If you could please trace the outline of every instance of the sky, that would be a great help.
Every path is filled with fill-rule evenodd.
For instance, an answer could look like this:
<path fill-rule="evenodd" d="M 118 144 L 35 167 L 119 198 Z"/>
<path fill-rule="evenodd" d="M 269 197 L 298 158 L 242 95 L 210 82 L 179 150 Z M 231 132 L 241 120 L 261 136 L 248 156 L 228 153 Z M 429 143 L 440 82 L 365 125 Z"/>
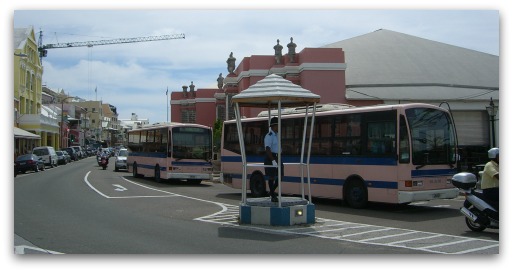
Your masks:
<path fill-rule="evenodd" d="M 491 8 L 478 10 L 448 9 L 386 9 L 295 9 L 180 9 L 155 6 L 149 9 L 90 8 L 86 6 L 81 9 L 45 9 L 15 8 L 13 14 L 14 28 L 33 26 L 38 40 L 41 30 L 43 34 L 43 44 L 48 44 L 178 34 L 184 34 L 186 39 L 178 39 L 137 43 L 51 49 L 43 60 L 44 71 L 42 83 L 52 90 L 63 90 L 71 96 L 78 96 L 87 100 L 100 100 L 115 106 L 121 119 L 127 119 L 135 112 L 139 118 L 148 118 L 150 123 L 166 121 L 168 108 L 166 92 L 182 91 L 181 86 L 193 84 L 198 88 L 216 88 L 219 73 L 227 76 L 226 60 L 232 51 L 238 65 L 243 58 L 253 55 L 273 55 L 277 38 L 285 48 L 292 36 L 297 46 L 297 53 L 306 47 L 318 47 L 372 32 L 379 29 L 386 29 L 499 56 L 499 10 Z"/>

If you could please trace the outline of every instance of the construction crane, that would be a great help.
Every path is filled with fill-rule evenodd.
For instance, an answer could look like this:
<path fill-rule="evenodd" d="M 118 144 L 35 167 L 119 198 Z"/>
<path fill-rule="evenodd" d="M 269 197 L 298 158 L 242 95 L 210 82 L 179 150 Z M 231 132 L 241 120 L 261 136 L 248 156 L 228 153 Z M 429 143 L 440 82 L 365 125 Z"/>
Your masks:
<path fill-rule="evenodd" d="M 62 48 L 79 47 L 91 47 L 99 45 L 108 45 L 115 44 L 130 43 L 143 42 L 164 40 L 177 39 L 185 39 L 185 34 L 163 35 L 157 36 L 153 36 L 130 38 L 122 38 L 105 40 L 78 42 L 59 43 L 42 45 L 42 40 L 43 34 L 41 30 L 38 43 L 38 48 L 41 64 L 42 62 L 42 58 L 47 56 L 47 50 L 50 49 Z"/>

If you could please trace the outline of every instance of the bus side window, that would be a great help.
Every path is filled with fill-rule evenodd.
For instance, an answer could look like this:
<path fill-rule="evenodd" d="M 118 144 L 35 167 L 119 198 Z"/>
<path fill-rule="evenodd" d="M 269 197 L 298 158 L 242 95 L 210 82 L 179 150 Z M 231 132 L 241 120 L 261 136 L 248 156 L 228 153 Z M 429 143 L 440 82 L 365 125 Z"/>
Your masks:
<path fill-rule="evenodd" d="M 399 162 L 402 163 L 409 163 L 410 161 L 410 145 L 408 129 L 407 129 L 405 117 L 404 115 L 400 115 L 400 121 L 399 142 Z"/>

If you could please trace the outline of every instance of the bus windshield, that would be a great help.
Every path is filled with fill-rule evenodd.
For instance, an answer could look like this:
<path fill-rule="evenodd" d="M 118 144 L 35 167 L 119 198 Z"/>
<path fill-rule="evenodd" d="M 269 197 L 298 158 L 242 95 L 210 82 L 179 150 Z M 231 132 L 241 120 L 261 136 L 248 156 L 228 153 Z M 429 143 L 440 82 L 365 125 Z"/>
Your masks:
<path fill-rule="evenodd" d="M 456 142 L 451 119 L 447 113 L 436 109 L 428 108 L 412 108 L 406 110 L 406 114 L 410 128 L 410 133 L 412 140 L 412 161 L 414 165 L 447 164 L 451 165 L 455 163 L 455 158 L 454 153 L 456 149 Z"/>
<path fill-rule="evenodd" d="M 191 127 L 176 127 L 172 129 L 173 149 L 173 157 L 177 159 L 203 159 L 207 161 L 211 160 L 212 140 L 211 130 L 203 128 Z"/>

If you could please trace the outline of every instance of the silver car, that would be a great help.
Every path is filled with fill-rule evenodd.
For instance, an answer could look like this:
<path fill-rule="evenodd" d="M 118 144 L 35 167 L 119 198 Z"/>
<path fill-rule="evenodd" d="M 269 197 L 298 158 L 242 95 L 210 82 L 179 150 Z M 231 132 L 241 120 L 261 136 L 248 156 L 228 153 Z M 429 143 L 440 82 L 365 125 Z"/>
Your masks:
<path fill-rule="evenodd" d="M 116 172 L 120 170 L 121 169 L 127 169 L 127 164 L 128 150 L 126 149 L 120 149 L 118 153 L 117 154 L 115 161 L 115 170 Z"/>

